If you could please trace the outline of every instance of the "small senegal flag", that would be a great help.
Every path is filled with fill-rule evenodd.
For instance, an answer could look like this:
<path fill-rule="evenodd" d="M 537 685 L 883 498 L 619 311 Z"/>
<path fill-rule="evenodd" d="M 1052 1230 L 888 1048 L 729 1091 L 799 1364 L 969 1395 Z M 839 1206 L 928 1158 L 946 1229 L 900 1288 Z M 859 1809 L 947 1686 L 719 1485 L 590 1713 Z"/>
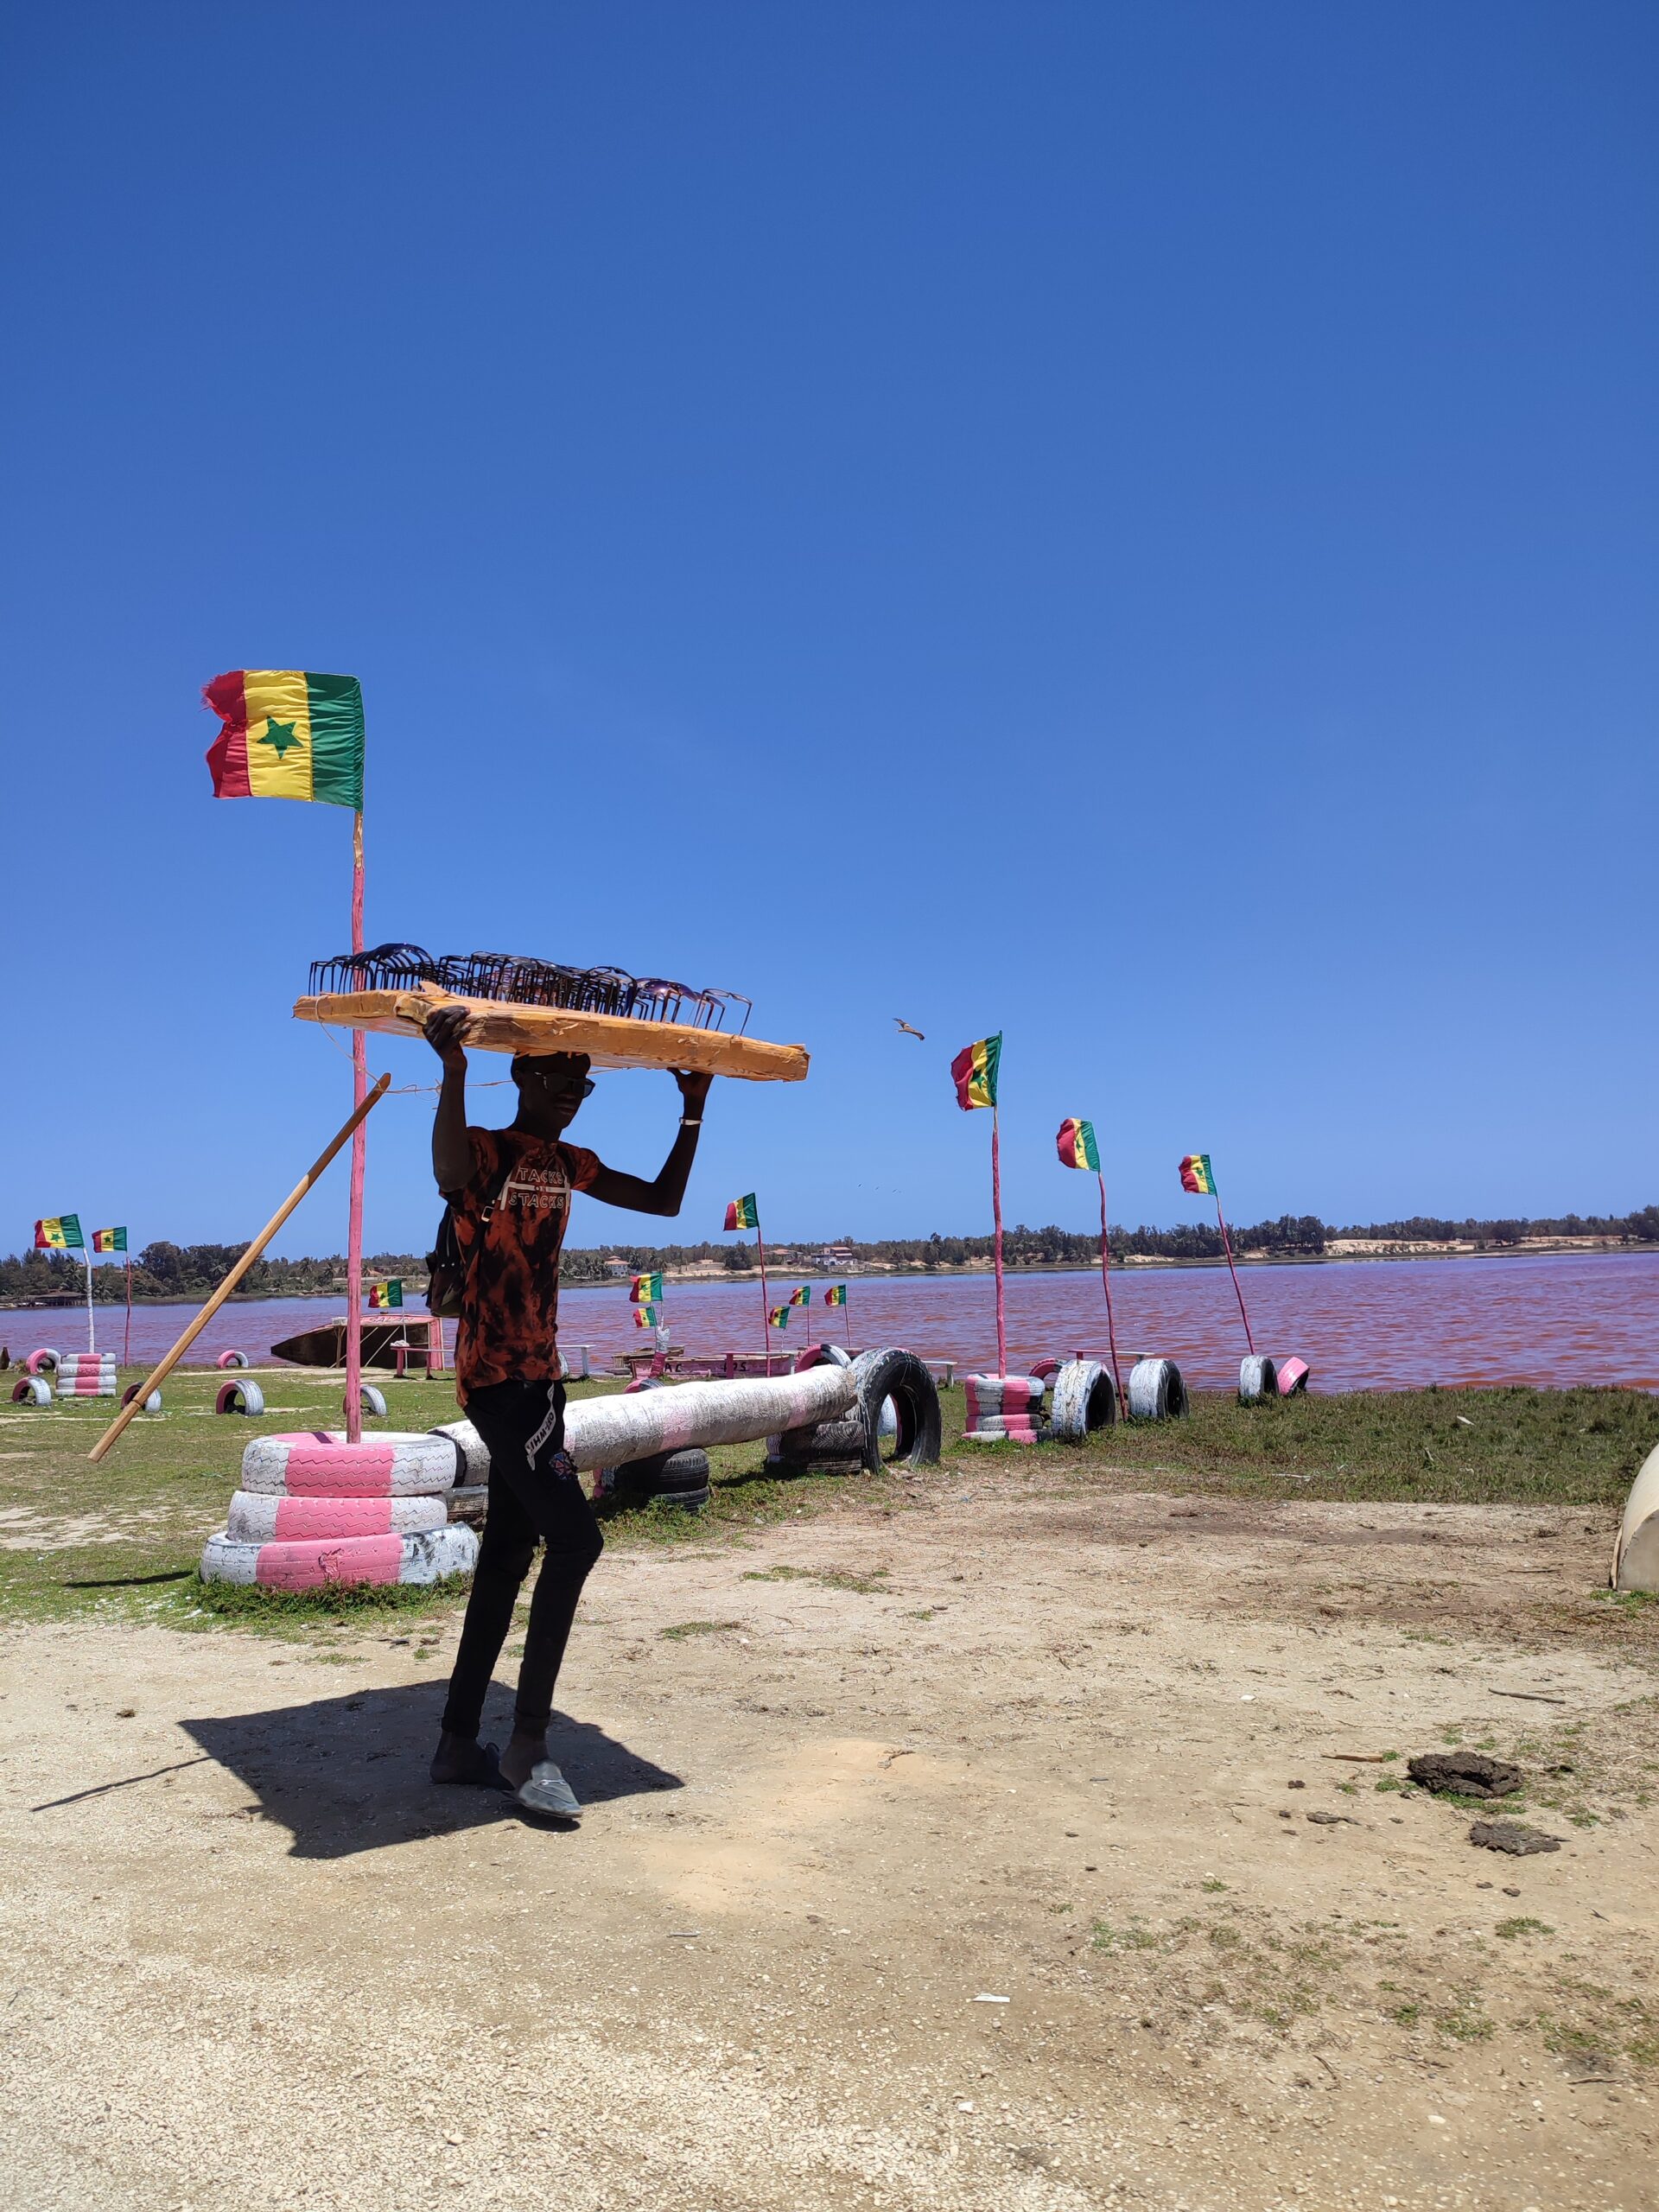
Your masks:
<path fill-rule="evenodd" d="M 758 1201 L 754 1192 L 728 1203 L 723 1229 L 728 1232 L 745 1229 L 758 1229 Z"/>
<path fill-rule="evenodd" d="M 810 1287 L 803 1286 L 792 1292 L 788 1302 L 791 1307 L 803 1307 L 810 1306 L 811 1294 Z"/>
<path fill-rule="evenodd" d="M 956 1084 L 958 1106 L 965 1111 L 978 1108 L 995 1108 L 997 1102 L 997 1080 L 1002 1038 L 1001 1033 L 993 1037 L 975 1042 L 962 1051 L 952 1061 L 950 1071 Z"/>
<path fill-rule="evenodd" d="M 848 1287 L 844 1283 L 826 1287 L 823 1296 L 823 1302 L 826 1307 L 845 1307 L 848 1302 Z"/>
<path fill-rule="evenodd" d="M 632 1278 L 631 1302 L 637 1306 L 647 1306 L 663 1299 L 664 1274 L 659 1271 L 638 1274 Z"/>
<path fill-rule="evenodd" d="M 38 1249 L 85 1249 L 83 1236 L 78 1215 L 71 1214 L 67 1216 L 37 1220 L 35 1225 L 35 1248 Z"/>
<path fill-rule="evenodd" d="M 379 1283 L 371 1284 L 368 1292 L 368 1303 L 371 1310 L 385 1310 L 402 1307 L 404 1304 L 404 1285 L 399 1278 Z"/>
<path fill-rule="evenodd" d="M 222 730 L 207 755 L 216 798 L 267 797 L 334 803 L 360 810 L 363 804 L 365 721 L 360 684 L 356 677 L 304 671 L 242 670 L 219 675 L 204 688 L 204 702 L 221 718 Z"/>
<path fill-rule="evenodd" d="M 1216 1195 L 1216 1188 L 1210 1156 L 1206 1154 L 1185 1155 L 1179 1165 L 1182 1188 L 1186 1192 L 1200 1195 Z"/>
<path fill-rule="evenodd" d="M 660 1325 L 661 1317 L 658 1307 L 652 1304 L 644 1304 L 636 1307 L 633 1313 L 634 1325 L 638 1328 L 654 1328 Z"/>
<path fill-rule="evenodd" d="M 769 1310 L 768 1319 L 770 1326 L 781 1330 L 787 1327 L 792 1306 L 786 1304 Z"/>
<path fill-rule="evenodd" d="M 1068 1116 L 1060 1125 L 1057 1136 L 1058 1155 L 1062 1165 L 1075 1169 L 1099 1172 L 1101 1164 L 1092 1122 Z"/>
<path fill-rule="evenodd" d="M 94 1230 L 92 1237 L 92 1249 L 97 1254 L 124 1252 L 128 1250 L 128 1233 L 125 1226 Z"/>

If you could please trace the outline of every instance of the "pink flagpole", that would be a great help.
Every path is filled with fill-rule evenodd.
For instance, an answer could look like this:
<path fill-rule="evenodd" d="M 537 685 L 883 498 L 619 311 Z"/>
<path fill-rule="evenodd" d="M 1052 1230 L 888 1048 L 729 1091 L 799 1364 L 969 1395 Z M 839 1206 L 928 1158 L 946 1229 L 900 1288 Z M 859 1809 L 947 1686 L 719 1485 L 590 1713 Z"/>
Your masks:
<path fill-rule="evenodd" d="M 349 1443 L 361 1441 L 361 1370 L 362 1233 L 366 1145 L 365 1122 L 359 1121 L 352 1137 L 347 1254 L 346 1433 Z M 354 954 L 364 950 L 364 858 L 363 817 L 360 808 L 354 816 L 352 912 L 352 949 Z M 367 1095 L 366 1047 L 365 1032 L 353 1030 L 353 1104 L 360 1108 Z M 353 982 L 361 988 L 361 976 L 354 975 Z"/>
<path fill-rule="evenodd" d="M 1115 1333 L 1109 1281 L 1109 1252 L 1107 1198 L 1103 1170 L 1097 1170 L 1100 1198 L 1102 1274 L 1108 1323 L 1109 1342 L 1115 1387 L 1117 1393 L 1120 1413 L 1122 1407 L 1122 1389 Z"/>
<path fill-rule="evenodd" d="M 1244 1327 L 1249 1352 L 1254 1356 L 1254 1345 L 1248 1315 L 1230 1248 L 1230 1244 L 1217 1191 L 1217 1220 L 1225 1253 Z"/>
<path fill-rule="evenodd" d="M 1007 1376 L 1007 1359 L 1003 1264 L 1003 1232 L 1000 1186 L 1000 1110 L 993 1105 L 992 1173 L 995 1236 L 994 1251 L 998 1364 L 998 1376 Z"/>
<path fill-rule="evenodd" d="M 126 1256 L 126 1313 L 124 1344 L 123 1366 L 130 1364 L 130 1351 L 132 1290 L 132 1264 L 130 1249 Z"/>
<path fill-rule="evenodd" d="M 763 1342 L 766 1359 L 765 1372 L 769 1377 L 771 1370 L 770 1320 L 770 1306 L 764 1246 L 759 1220 L 757 1202 L 756 1217 L 757 1245 L 763 1295 Z"/>

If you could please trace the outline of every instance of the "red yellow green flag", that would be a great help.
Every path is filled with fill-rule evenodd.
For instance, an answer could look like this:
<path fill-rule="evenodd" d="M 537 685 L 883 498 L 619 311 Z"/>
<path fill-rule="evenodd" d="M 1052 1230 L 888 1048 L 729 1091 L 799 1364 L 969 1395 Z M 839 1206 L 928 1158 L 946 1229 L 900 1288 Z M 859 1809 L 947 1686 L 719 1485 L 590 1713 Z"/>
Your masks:
<path fill-rule="evenodd" d="M 404 1285 L 400 1279 L 393 1279 L 379 1283 L 370 1284 L 368 1290 L 368 1304 L 372 1310 L 386 1310 L 404 1307 Z"/>
<path fill-rule="evenodd" d="M 1185 1155 L 1179 1165 L 1182 1188 L 1186 1192 L 1200 1195 L 1216 1195 L 1216 1188 L 1210 1156 L 1206 1154 Z"/>
<path fill-rule="evenodd" d="M 845 1307 L 848 1302 L 848 1286 L 844 1284 L 828 1287 L 823 1293 L 823 1303 L 828 1307 Z"/>
<path fill-rule="evenodd" d="M 739 1230 L 758 1228 L 758 1201 L 754 1192 L 728 1202 L 724 1222 L 724 1230 L 728 1232 Z"/>
<path fill-rule="evenodd" d="M 650 1305 L 663 1298 L 664 1274 L 659 1271 L 638 1274 L 632 1278 L 631 1302 L 638 1306 Z"/>
<path fill-rule="evenodd" d="M 1057 1149 L 1061 1164 L 1071 1168 L 1099 1173 L 1101 1164 L 1093 1127 L 1090 1121 L 1069 1117 L 1061 1123 L 1057 1136 Z"/>
<path fill-rule="evenodd" d="M 956 1084 L 958 1106 L 964 1110 L 996 1107 L 998 1072 L 1002 1039 L 1000 1032 L 996 1036 L 975 1042 L 962 1051 L 952 1061 L 950 1071 Z"/>
<path fill-rule="evenodd" d="M 242 670 L 222 674 L 204 688 L 204 701 L 221 718 L 222 731 L 207 754 L 216 798 L 254 796 L 334 803 L 360 810 L 363 804 L 365 721 L 360 685 L 357 677 L 306 671 Z"/>
<path fill-rule="evenodd" d="M 639 1328 L 654 1328 L 660 1325 L 661 1316 L 659 1308 L 654 1305 L 645 1304 L 635 1307 L 633 1313 L 634 1325 Z"/>
<path fill-rule="evenodd" d="M 78 1215 L 71 1214 L 67 1216 L 37 1220 L 35 1225 L 35 1248 L 41 1249 L 85 1249 L 84 1239 Z"/>
<path fill-rule="evenodd" d="M 97 1254 L 124 1252 L 128 1250 L 128 1231 L 124 1226 L 94 1230 L 92 1237 L 92 1249 Z"/>
<path fill-rule="evenodd" d="M 811 1292 L 809 1286 L 802 1286 L 791 1293 L 788 1303 L 791 1307 L 804 1307 L 810 1305 Z"/>
<path fill-rule="evenodd" d="M 769 1309 L 768 1319 L 771 1326 L 780 1330 L 786 1329 L 792 1307 L 787 1304 Z"/>

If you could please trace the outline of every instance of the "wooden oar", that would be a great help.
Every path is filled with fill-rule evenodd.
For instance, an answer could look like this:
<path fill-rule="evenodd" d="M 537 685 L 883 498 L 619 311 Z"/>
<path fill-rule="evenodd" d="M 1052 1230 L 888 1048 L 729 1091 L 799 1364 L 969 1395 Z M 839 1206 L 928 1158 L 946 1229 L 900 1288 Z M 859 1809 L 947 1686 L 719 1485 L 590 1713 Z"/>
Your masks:
<path fill-rule="evenodd" d="M 383 1075 L 237 1262 L 180 1338 L 97 1442 L 88 1457 L 92 1464 L 100 1461 L 145 1403 L 151 1392 L 160 1385 L 260 1255 L 270 1241 L 315 1184 L 389 1087 L 390 1074 Z"/>

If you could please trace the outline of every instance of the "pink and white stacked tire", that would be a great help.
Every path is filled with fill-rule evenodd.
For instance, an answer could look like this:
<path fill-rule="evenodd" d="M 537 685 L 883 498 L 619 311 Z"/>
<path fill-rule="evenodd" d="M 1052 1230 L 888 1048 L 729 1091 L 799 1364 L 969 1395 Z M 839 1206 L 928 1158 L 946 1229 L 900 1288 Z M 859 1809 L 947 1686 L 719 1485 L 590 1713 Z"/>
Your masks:
<path fill-rule="evenodd" d="M 226 1534 L 232 1540 L 257 1544 L 386 1535 L 403 1536 L 430 1532 L 448 1524 L 448 1498 L 442 1496 L 326 1497 L 238 1491 L 230 1503 Z"/>
<path fill-rule="evenodd" d="M 453 1439 L 429 1434 L 384 1433 L 353 1446 L 340 1433 L 315 1432 L 255 1437 L 244 1450 L 241 1488 L 245 1491 L 316 1498 L 404 1497 L 440 1495 L 454 1485 L 458 1457 Z"/>
<path fill-rule="evenodd" d="M 964 1440 L 1036 1442 L 1040 1440 L 1044 1391 L 1042 1380 L 1033 1376 L 969 1376 L 963 1378 L 967 1414 Z"/>
<path fill-rule="evenodd" d="M 215 1365 L 220 1370 L 245 1369 L 251 1364 L 248 1356 L 238 1350 L 226 1350 L 216 1357 Z"/>
<path fill-rule="evenodd" d="M 55 1386 L 60 1397 L 114 1397 L 118 1392 L 117 1365 L 113 1355 L 72 1353 L 61 1356 L 58 1363 Z"/>
<path fill-rule="evenodd" d="M 22 1363 L 25 1372 L 31 1376 L 55 1373 L 59 1366 L 61 1355 L 54 1349 L 42 1347 L 29 1353 Z"/>
<path fill-rule="evenodd" d="M 303 1592 L 344 1585 L 424 1586 L 470 1572 L 476 1563 L 480 1541 L 474 1529 L 456 1522 L 431 1531 L 404 1535 L 390 1533 L 260 1542 L 237 1540 L 227 1532 L 209 1538 L 201 1557 L 202 1580 L 259 1586 L 282 1591 Z"/>

